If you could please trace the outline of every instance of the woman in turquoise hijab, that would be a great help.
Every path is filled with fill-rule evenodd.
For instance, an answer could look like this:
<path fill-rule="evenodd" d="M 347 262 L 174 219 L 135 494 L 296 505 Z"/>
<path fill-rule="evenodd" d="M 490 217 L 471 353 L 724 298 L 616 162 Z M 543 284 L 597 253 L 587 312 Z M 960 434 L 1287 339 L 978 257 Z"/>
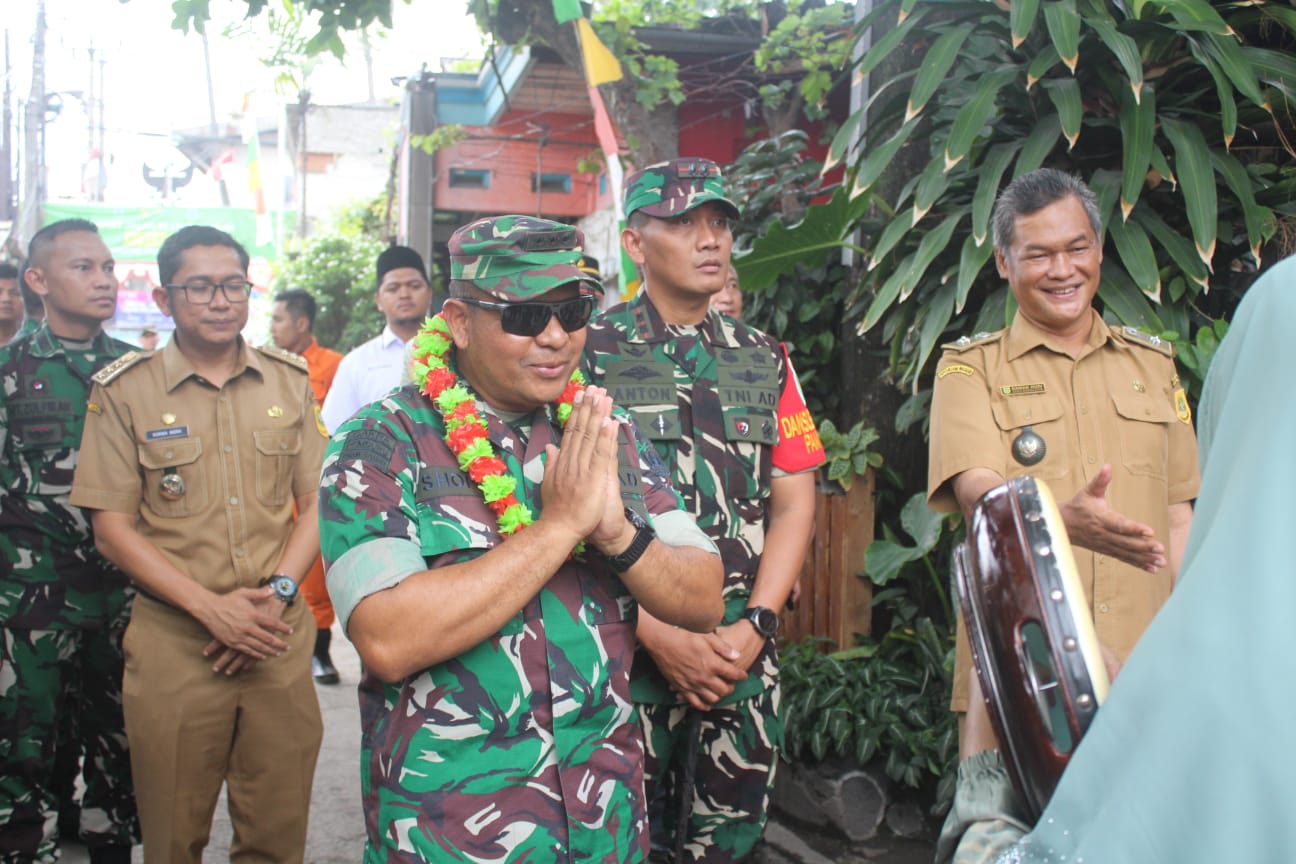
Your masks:
<path fill-rule="evenodd" d="M 1296 861 L 1296 822 L 1290 814 L 1296 780 L 1296 750 L 1289 740 L 1296 721 L 1296 551 L 1292 513 L 1296 487 L 1296 258 L 1289 258 L 1267 271 L 1247 293 L 1209 371 L 1197 422 L 1204 476 L 1178 586 L 1139 642 L 1063 776 L 1036 828 L 1000 859 L 1001 864 L 1059 862 L 1082 864 L 1233 862 L 1285 864 Z"/>

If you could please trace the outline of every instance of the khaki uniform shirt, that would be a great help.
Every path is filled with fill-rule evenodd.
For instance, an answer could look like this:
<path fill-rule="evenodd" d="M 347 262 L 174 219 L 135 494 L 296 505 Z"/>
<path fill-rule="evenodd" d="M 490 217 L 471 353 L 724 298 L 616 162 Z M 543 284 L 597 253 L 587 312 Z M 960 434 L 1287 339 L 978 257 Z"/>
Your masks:
<path fill-rule="evenodd" d="M 1114 468 L 1106 499 L 1114 510 L 1154 528 L 1156 538 L 1169 549 L 1169 505 L 1195 499 L 1199 485 L 1196 441 L 1169 344 L 1129 328 L 1110 329 L 1095 313 L 1087 344 L 1076 360 L 1053 345 L 1050 337 L 1018 313 L 1009 329 L 947 345 L 937 369 L 932 408 L 928 486 L 930 507 L 944 511 L 958 510 L 951 478 L 971 468 L 989 468 L 1007 479 L 1028 474 L 1045 480 L 1059 503 L 1079 492 L 1108 463 Z M 1090 605 L 1098 638 L 1123 661 L 1171 590 L 1169 567 L 1153 574 L 1073 545 L 1079 575 Z M 970 654 L 960 616 L 952 707 L 966 711 Z M 1036 465 L 1024 466 L 1014 457 L 1012 445 L 1027 425 L 1045 441 L 1045 455 Z"/>
<path fill-rule="evenodd" d="M 254 587 L 275 571 L 293 526 L 294 498 L 316 491 L 326 439 L 303 359 L 274 348 L 252 348 L 242 341 L 236 372 L 219 390 L 201 378 L 173 341 L 150 355 L 131 354 L 97 374 L 87 410 L 82 452 L 70 499 L 76 506 L 138 515 L 137 529 L 179 569 L 213 592 L 226 593 L 239 587 Z M 163 494 L 162 481 L 169 473 L 178 475 L 185 491 L 173 501 Z M 290 608 L 284 620 L 295 624 L 305 603 Z"/>

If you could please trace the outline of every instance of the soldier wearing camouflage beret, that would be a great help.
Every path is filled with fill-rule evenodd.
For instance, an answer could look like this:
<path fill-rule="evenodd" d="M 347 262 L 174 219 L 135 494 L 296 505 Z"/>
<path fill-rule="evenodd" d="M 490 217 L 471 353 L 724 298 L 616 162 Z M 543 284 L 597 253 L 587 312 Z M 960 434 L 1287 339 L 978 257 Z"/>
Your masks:
<path fill-rule="evenodd" d="M 309 665 L 316 627 L 297 590 L 318 551 L 316 504 L 318 473 L 326 440 L 303 358 L 276 348 L 251 346 L 239 335 L 249 317 L 248 253 L 233 237 L 211 226 L 186 226 L 166 239 L 157 253 L 161 285 L 153 290 L 154 302 L 176 325 L 171 340 L 159 351 L 131 353 L 96 374 L 71 501 L 91 510 L 98 547 L 130 576 L 138 590 L 125 638 L 124 709 L 146 860 L 201 863 L 220 789 L 226 786 L 234 838 L 232 862 L 302 862 L 312 782 L 323 726 Z"/>
<path fill-rule="evenodd" d="M 725 197 L 719 168 L 707 159 L 685 158 L 649 167 L 626 178 L 624 247 L 641 272 L 645 289 L 634 301 L 613 308 L 591 326 L 585 357 L 593 381 L 606 387 L 616 402 L 629 408 L 670 469 L 672 480 L 700 525 L 721 550 L 725 571 L 725 619 L 715 634 L 686 633 L 641 614 L 632 689 L 645 730 L 649 795 L 653 802 L 653 844 L 659 851 L 673 846 L 684 861 L 728 862 L 745 859 L 762 834 L 781 738 L 775 636 L 781 611 L 800 571 L 813 526 L 815 474 L 824 454 L 787 354 L 776 339 L 709 308 L 710 298 L 726 286 L 736 206 Z M 676 818 L 686 809 L 690 814 L 683 825 Z"/>
<path fill-rule="evenodd" d="M 115 314 L 118 283 L 111 254 L 92 222 L 65 219 L 42 228 L 32 239 L 27 275 L 34 290 L 45 299 L 46 319 L 35 330 L 0 349 L 0 637 L 0 834 L 0 856 L 7 860 L 53 860 L 59 845 L 53 767 L 63 747 L 85 748 L 82 837 L 94 862 L 130 861 L 130 847 L 138 835 L 121 701 L 123 666 L 121 639 L 130 607 L 126 577 L 97 552 L 86 513 L 68 501 L 93 374 L 132 347 L 106 335 L 101 326 Z M 70 718 L 76 719 L 74 740 L 59 735 L 59 728 Z"/>
<path fill-rule="evenodd" d="M 524 216 L 501 216 L 465 225 L 452 236 L 450 298 L 416 337 L 410 383 L 359 412 L 336 432 L 328 449 L 321 485 L 321 536 L 329 589 L 344 628 L 362 656 L 363 780 L 367 832 L 365 861 L 640 862 L 648 854 L 641 743 L 628 688 L 639 607 L 674 625 L 705 633 L 719 621 L 721 572 L 714 546 L 682 509 L 650 447 L 633 433 L 601 388 L 587 388 L 577 371 L 597 278 L 579 268 L 582 234 L 569 226 Z"/>

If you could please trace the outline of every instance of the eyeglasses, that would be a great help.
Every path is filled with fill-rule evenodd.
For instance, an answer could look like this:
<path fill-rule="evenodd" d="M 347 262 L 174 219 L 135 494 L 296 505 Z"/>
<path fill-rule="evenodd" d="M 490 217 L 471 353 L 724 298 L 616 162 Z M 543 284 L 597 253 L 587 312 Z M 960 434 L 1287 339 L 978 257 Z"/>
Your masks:
<path fill-rule="evenodd" d="M 220 288 L 229 303 L 240 304 L 248 301 L 253 286 L 249 281 L 239 278 L 232 278 L 220 283 L 214 283 L 204 280 L 197 280 L 182 284 L 169 284 L 162 286 L 167 289 L 180 289 L 184 291 L 188 302 L 194 305 L 209 305 L 215 297 L 216 288 Z"/>
<path fill-rule="evenodd" d="M 501 328 L 505 333 L 532 338 L 542 333 L 547 327 L 551 317 L 557 317 L 560 325 L 567 332 L 574 332 L 586 326 L 594 310 L 596 298 L 591 295 L 583 295 L 576 298 L 554 303 L 534 302 L 512 303 L 499 303 L 463 297 L 457 299 L 466 304 L 499 312 Z"/>

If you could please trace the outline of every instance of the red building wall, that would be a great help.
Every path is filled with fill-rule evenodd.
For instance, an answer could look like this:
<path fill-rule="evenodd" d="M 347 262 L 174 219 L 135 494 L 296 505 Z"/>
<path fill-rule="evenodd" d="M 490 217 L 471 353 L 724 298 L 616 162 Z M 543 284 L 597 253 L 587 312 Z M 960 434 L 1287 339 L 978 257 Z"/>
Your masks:
<path fill-rule="evenodd" d="M 607 185 L 599 176 L 579 172 L 578 162 L 598 150 L 590 115 L 513 112 L 504 115 L 494 127 L 466 127 L 470 137 L 435 155 L 436 184 L 434 204 L 437 210 L 451 210 L 472 213 L 537 213 L 552 218 L 587 216 L 599 206 L 600 188 Z M 533 190 L 532 179 L 534 174 L 552 175 L 551 180 L 565 184 L 565 188 Z M 488 184 L 486 188 L 471 188 L 462 184 L 481 177 L 484 171 Z"/>

